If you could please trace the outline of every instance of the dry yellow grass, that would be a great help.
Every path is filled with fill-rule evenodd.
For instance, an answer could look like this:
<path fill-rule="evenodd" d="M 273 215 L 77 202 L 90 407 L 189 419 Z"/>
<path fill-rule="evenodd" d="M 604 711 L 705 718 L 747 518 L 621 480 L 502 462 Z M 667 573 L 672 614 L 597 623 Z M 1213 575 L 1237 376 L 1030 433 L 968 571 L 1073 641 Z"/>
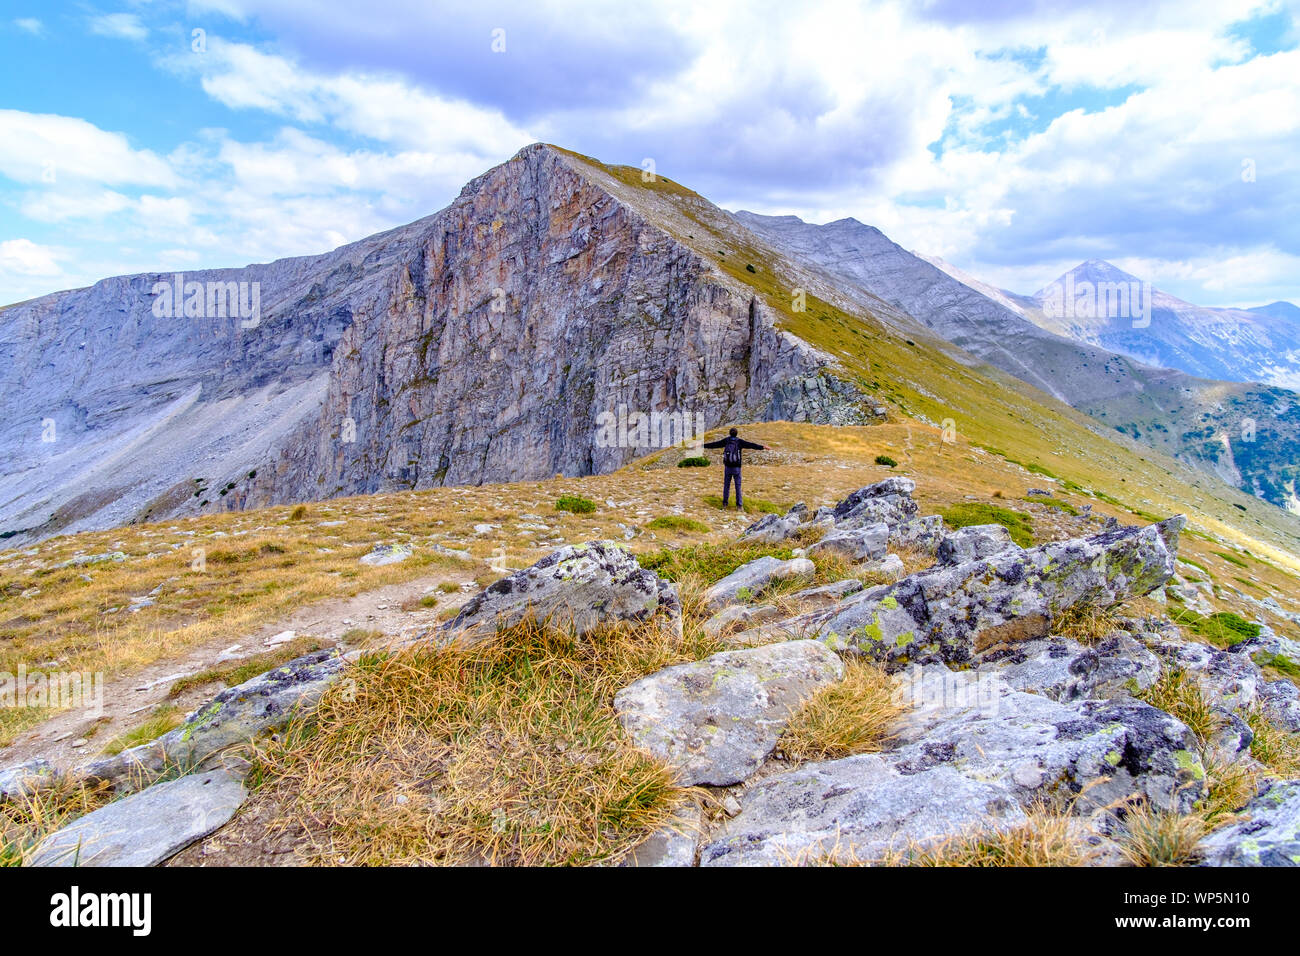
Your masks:
<path fill-rule="evenodd" d="M 110 802 L 115 796 L 107 784 L 89 785 L 81 781 L 60 780 L 51 787 L 34 794 L 0 803 L 0 866 L 21 866 L 44 837 L 74 820 Z"/>
<path fill-rule="evenodd" d="M 883 750 L 889 741 L 891 726 L 904 709 L 894 698 L 895 680 L 873 662 L 852 658 L 845 661 L 845 675 L 842 681 L 820 688 L 792 717 L 777 747 L 791 761 L 803 761 L 831 759 Z"/>
<path fill-rule="evenodd" d="M 301 724 L 259 755 L 260 792 L 285 809 L 273 827 L 303 832 L 316 862 L 363 864 L 585 864 L 618 856 L 668 819 L 689 793 L 675 786 L 669 768 L 631 745 L 612 710 L 613 693 L 637 678 L 669 664 L 700 658 L 717 649 L 692 627 L 680 641 L 655 624 L 604 628 L 578 639 L 534 621 L 527 621 L 471 648 L 417 648 L 361 662 L 349 691 L 329 694 L 310 723 Z"/>
<path fill-rule="evenodd" d="M 1199 814 L 1179 814 L 1155 808 L 1143 802 L 1127 809 L 1121 830 L 1116 841 L 1125 857 L 1132 865 L 1142 867 L 1184 866 L 1194 861 L 1197 843 L 1207 833 L 1205 819 Z"/>

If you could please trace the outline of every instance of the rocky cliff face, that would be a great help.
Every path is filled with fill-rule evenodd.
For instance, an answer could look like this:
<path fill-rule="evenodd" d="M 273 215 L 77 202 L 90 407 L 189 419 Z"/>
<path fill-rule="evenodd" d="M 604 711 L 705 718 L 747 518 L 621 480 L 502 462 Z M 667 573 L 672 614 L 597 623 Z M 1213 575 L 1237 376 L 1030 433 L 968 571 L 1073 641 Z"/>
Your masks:
<path fill-rule="evenodd" d="M 609 471 L 684 431 L 742 418 L 857 422 L 864 413 L 856 391 L 825 372 L 830 358 L 779 329 L 755 297 L 596 183 L 582 165 L 561 150 L 537 144 L 467 185 L 454 204 L 434 216 L 323 255 L 234 270 L 124 277 L 17 305 L 0 312 L 1 453 L 9 466 L 0 482 L 0 530 L 19 542 L 52 533 L 207 510 L 439 484 L 512 480 Z M 159 285 L 191 284 L 245 283 L 258 293 L 257 317 L 197 306 L 189 317 L 158 308 Z M 636 414 L 670 416 L 638 431 Z"/>

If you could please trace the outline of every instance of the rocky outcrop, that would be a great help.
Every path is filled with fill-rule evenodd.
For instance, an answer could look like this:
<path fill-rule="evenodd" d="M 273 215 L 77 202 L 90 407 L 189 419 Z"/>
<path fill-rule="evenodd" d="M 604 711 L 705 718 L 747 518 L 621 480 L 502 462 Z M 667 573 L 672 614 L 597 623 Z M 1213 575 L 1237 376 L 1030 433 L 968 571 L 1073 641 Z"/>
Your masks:
<path fill-rule="evenodd" d="M 469 600 L 454 619 L 421 637 L 464 642 L 490 637 L 497 629 L 511 626 L 529 615 L 582 635 L 598 625 L 658 619 L 681 635 L 681 601 L 673 584 L 642 568 L 632 554 L 611 542 L 591 542 L 559 548 L 527 568 L 500 579 Z"/>
<path fill-rule="evenodd" d="M 327 689 L 342 676 L 347 659 L 328 649 L 308 654 L 224 691 L 193 713 L 178 727 L 152 742 L 92 761 L 77 770 L 77 775 L 112 783 L 119 792 L 146 787 L 163 774 L 176 769 L 192 769 L 225 748 L 252 740 L 261 734 L 285 727 L 293 717 L 313 709 Z"/>
<path fill-rule="evenodd" d="M 910 576 L 897 583 L 872 588 L 843 602 L 831 614 L 819 613 L 778 624 L 797 636 L 815 636 L 837 647 L 852 649 L 890 664 L 938 661 L 964 665 L 980 654 L 1048 636 L 1055 615 L 1079 603 L 1105 607 L 1134 595 L 1142 595 L 1162 585 L 1172 574 L 1178 534 L 1185 520 L 1181 516 L 1142 528 L 1123 528 L 1086 538 L 1048 544 L 1032 549 L 1007 551 L 985 558 Z"/>
<path fill-rule="evenodd" d="M 939 565 L 955 565 L 987 557 L 1018 547 L 1012 540 L 1009 531 L 1001 524 L 967 526 L 944 535 L 937 546 L 936 554 Z"/>
<path fill-rule="evenodd" d="M 682 787 L 699 784 L 726 785 L 746 780 L 773 750 L 793 711 L 819 688 L 843 677 L 843 663 L 822 644 L 811 641 L 793 641 L 753 649 L 723 652 L 699 662 L 672 666 L 627 686 L 615 696 L 614 707 L 624 728 L 639 745 L 672 766 Z"/>

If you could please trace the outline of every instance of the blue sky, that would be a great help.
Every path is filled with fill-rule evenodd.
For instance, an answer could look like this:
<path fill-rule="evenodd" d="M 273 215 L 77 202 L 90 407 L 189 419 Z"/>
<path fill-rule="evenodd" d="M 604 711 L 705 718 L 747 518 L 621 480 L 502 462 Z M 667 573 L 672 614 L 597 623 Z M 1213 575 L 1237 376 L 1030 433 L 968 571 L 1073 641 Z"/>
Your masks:
<path fill-rule="evenodd" d="M 1300 299 L 1300 10 L 1295 2 L 1059 3 L 1052 0 L 767 3 L 432 3 L 427 0 L 137 0 L 15 3 L 0 19 L 0 303 L 13 301 L 123 273 L 225 266 L 319 252 L 437 211 L 471 178 L 539 139 L 633 166 L 650 157 L 658 169 L 725 206 L 825 221 L 851 216 L 879 227 L 900 243 L 1013 291 L 1032 292 L 1085 258 L 1105 258 L 1185 299 L 1210 306 Z"/>

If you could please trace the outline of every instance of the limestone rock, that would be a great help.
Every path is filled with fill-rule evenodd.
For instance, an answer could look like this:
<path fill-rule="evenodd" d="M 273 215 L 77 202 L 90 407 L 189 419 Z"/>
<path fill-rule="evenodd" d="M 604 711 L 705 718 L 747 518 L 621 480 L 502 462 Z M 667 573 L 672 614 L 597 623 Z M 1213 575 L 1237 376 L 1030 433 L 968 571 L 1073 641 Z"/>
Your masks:
<path fill-rule="evenodd" d="M 841 527 L 837 525 L 836 529 L 809 547 L 809 553 L 831 553 L 840 555 L 852 561 L 860 561 L 883 558 L 886 553 L 889 537 L 889 525 L 882 522 L 872 524 Z"/>
<path fill-rule="evenodd" d="M 717 610 L 729 604 L 755 596 L 774 581 L 812 574 L 816 568 L 808 558 L 794 558 L 783 560 L 770 556 L 763 556 L 741 566 L 708 589 L 704 601 L 707 608 Z"/>
<path fill-rule="evenodd" d="M 421 636 L 428 638 L 465 641 L 481 639 L 532 614 L 555 625 L 572 628 L 580 635 L 604 623 L 637 622 L 657 617 L 681 634 L 681 604 L 675 585 L 642 568 L 632 554 L 614 542 L 599 541 L 561 547 L 529 567 L 510 574 L 471 598 L 453 620 Z"/>
<path fill-rule="evenodd" d="M 987 557 L 1018 547 L 1013 541 L 1007 528 L 999 524 L 965 526 L 944 535 L 937 548 L 938 563 L 944 565 L 954 565 Z"/>
<path fill-rule="evenodd" d="M 807 765 L 761 781 L 745 794 L 742 812 L 728 822 L 700 854 L 701 866 L 776 866 L 812 863 L 832 857 L 872 860 L 890 849 L 901 850 L 911 842 L 926 844 L 972 827 L 1011 827 L 1026 820 L 1022 809 L 1004 788 L 968 777 L 949 767 L 940 767 L 927 773 L 902 773 L 881 755 L 869 754 Z"/>
<path fill-rule="evenodd" d="M 843 663 L 819 641 L 792 641 L 744 650 L 722 652 L 699 662 L 674 665 L 637 681 L 617 693 L 613 703 L 623 727 L 639 745 L 676 768 L 680 785 L 706 784 L 724 786 L 748 779 L 774 748 L 791 715 L 816 690 L 843 677 Z"/>
<path fill-rule="evenodd" d="M 370 552 L 358 559 L 363 564 L 374 566 L 384 566 L 403 562 L 413 554 L 411 546 L 399 544 L 400 545 L 378 545 Z"/>
<path fill-rule="evenodd" d="M 46 837 L 33 852 L 30 866 L 154 866 L 227 823 L 248 796 L 241 777 L 222 768 L 205 773 L 192 774 L 154 786 L 104 806 Z"/>

